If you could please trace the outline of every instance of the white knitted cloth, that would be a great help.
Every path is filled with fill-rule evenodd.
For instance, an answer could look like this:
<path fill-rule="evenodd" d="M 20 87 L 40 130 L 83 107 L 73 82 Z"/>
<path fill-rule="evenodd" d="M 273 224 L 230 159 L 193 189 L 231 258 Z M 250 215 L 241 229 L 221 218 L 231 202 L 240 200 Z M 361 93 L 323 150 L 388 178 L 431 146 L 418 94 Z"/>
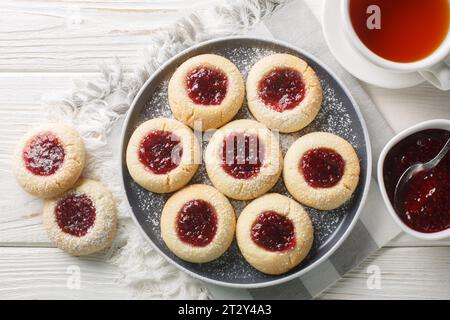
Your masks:
<path fill-rule="evenodd" d="M 113 133 L 119 119 L 125 115 L 137 91 L 156 69 L 177 53 L 199 42 L 219 37 L 245 33 L 267 15 L 272 13 L 275 9 L 289 0 L 224 0 L 212 2 L 207 8 L 194 8 L 193 12 L 176 22 L 173 26 L 154 35 L 149 40 L 149 45 L 143 49 L 143 61 L 132 75 L 125 75 L 119 60 L 109 61 L 100 67 L 101 75 L 93 81 L 76 80 L 73 91 L 61 98 L 44 97 L 44 105 L 50 121 L 65 122 L 75 127 L 83 137 L 88 155 L 87 167 L 84 176 L 102 181 L 113 193 L 117 203 L 120 220 L 118 236 L 109 252 L 111 262 L 117 266 L 122 276 L 118 281 L 120 285 L 126 285 L 134 289 L 136 298 L 173 299 L 204 299 L 209 297 L 201 282 L 194 279 L 172 266 L 147 243 L 131 220 L 129 210 L 124 200 L 125 195 L 121 187 L 117 154 L 113 155 L 119 141 Z"/>

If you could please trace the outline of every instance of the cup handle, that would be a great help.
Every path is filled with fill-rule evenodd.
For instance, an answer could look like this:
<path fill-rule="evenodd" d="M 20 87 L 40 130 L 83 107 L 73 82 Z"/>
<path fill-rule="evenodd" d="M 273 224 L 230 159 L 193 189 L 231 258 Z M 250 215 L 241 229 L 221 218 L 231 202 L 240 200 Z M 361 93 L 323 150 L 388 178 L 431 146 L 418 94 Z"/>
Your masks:
<path fill-rule="evenodd" d="M 445 91 L 450 89 L 450 67 L 443 61 L 427 69 L 420 71 L 419 72 L 423 78 L 429 82 L 437 88 Z"/>

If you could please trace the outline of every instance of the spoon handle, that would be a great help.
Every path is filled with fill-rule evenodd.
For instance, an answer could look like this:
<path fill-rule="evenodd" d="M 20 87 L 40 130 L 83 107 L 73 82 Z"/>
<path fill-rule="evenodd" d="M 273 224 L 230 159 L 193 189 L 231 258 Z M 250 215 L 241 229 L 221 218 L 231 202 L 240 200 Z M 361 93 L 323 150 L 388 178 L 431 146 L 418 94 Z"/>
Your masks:
<path fill-rule="evenodd" d="M 446 143 L 439 153 L 431 160 L 427 163 L 430 164 L 437 165 L 444 157 L 446 155 L 450 148 L 450 139 L 448 139 Z"/>

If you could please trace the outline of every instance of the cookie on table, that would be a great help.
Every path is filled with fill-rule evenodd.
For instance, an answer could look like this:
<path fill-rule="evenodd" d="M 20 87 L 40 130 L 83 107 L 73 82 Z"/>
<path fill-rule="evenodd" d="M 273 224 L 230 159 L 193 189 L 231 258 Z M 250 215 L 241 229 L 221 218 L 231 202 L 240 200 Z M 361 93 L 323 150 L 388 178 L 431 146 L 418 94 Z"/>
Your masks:
<path fill-rule="evenodd" d="M 80 179 L 74 187 L 60 196 L 53 199 L 46 200 L 43 212 L 43 221 L 49 238 L 57 247 L 70 254 L 77 256 L 87 255 L 101 250 L 109 246 L 116 235 L 117 225 L 117 216 L 115 203 L 111 194 L 100 182 L 88 179 Z"/>
<path fill-rule="evenodd" d="M 179 66 L 170 80 L 168 87 L 168 97 L 170 107 L 176 119 L 181 121 L 192 128 L 205 131 L 212 128 L 218 128 L 230 121 L 237 113 L 242 106 L 245 94 L 244 80 L 240 72 L 232 62 L 222 56 L 211 54 L 202 54 L 189 59 Z M 201 121 L 201 127 L 198 126 Z"/>
<path fill-rule="evenodd" d="M 126 161 L 129 172 L 134 181 L 147 190 L 158 193 L 166 193 L 175 191 L 186 185 L 197 171 L 200 161 L 201 154 L 199 144 L 191 129 L 177 120 L 164 118 L 155 118 L 142 123 L 133 133 L 128 144 L 126 154 Z"/>
<path fill-rule="evenodd" d="M 312 246 L 314 235 L 314 231 L 310 218 L 300 204 L 293 200 L 280 194 L 272 193 L 263 196 L 254 200 L 244 208 L 237 221 L 236 232 L 237 242 L 241 252 L 248 263 L 258 270 L 266 274 L 277 275 L 287 272 L 298 265 L 308 254 Z"/>
<path fill-rule="evenodd" d="M 164 241 L 170 250 L 181 259 L 195 263 L 202 263 L 214 260 L 221 256 L 229 247 L 234 237 L 235 227 L 235 213 L 233 208 L 227 198 L 216 189 L 207 185 L 195 184 L 187 187 L 174 194 L 166 203 L 162 212 L 161 219 L 161 234 Z"/>
<path fill-rule="evenodd" d="M 359 159 L 354 149 L 346 140 L 333 134 L 324 132 L 314 132 L 301 137 L 296 141 L 292 145 L 287 152 L 284 161 L 285 165 L 283 175 L 285 184 L 290 194 L 298 201 L 308 206 L 322 210 L 331 210 L 339 207 L 349 200 L 358 185 L 360 172 L 360 168 Z"/>
<path fill-rule="evenodd" d="M 269 191 L 276 183 L 281 174 L 283 163 L 281 151 L 278 139 L 269 129 L 262 124 L 252 120 L 243 119 L 233 121 L 216 131 L 209 142 L 205 152 L 204 160 L 208 176 L 215 187 L 227 196 L 234 199 L 241 200 L 246 200 L 253 199 Z"/>
<path fill-rule="evenodd" d="M 23 137 L 15 149 L 13 161 L 13 171 L 20 186 L 29 193 L 36 196 L 46 198 L 57 196 L 72 187 L 76 182 L 80 176 L 85 165 L 85 149 L 83 141 L 78 132 L 68 126 L 60 124 L 47 124 L 31 130 Z"/>
<path fill-rule="evenodd" d="M 298 131 L 312 122 L 320 110 L 322 101 L 322 89 L 319 79 L 314 71 L 304 60 L 289 54 L 273 54 L 260 60 L 254 65 L 249 73 L 247 80 L 247 98 L 248 106 L 251 112 L 256 119 L 272 129 L 276 129 L 286 133 Z"/>

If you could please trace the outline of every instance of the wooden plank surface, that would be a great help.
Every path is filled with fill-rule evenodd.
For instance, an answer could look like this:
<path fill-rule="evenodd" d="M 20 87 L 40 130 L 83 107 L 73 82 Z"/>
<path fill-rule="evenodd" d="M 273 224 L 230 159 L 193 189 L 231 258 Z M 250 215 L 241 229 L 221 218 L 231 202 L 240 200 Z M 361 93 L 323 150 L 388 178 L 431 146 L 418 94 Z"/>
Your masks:
<path fill-rule="evenodd" d="M 53 248 L 0 248 L 0 299 L 99 299 L 124 299 L 133 297 L 132 291 L 128 288 L 120 286 L 117 281 L 120 276 L 115 267 L 105 263 L 105 257 L 101 253 L 82 258 L 75 258 Z"/>
<path fill-rule="evenodd" d="M 0 248 L 0 299 L 76 299 L 80 298 L 89 299 L 95 299 L 100 296 L 105 299 L 131 298 L 136 296 L 134 289 L 121 287 L 117 283 L 117 278 L 121 276 L 114 267 L 105 263 L 104 258 L 101 254 L 80 258 L 74 258 L 57 249 L 49 248 Z M 430 299 L 448 297 L 450 293 L 450 274 L 447 269 L 450 264 L 450 247 L 435 247 L 433 248 L 384 248 L 374 254 L 321 295 L 319 299 L 387 299 L 391 298 L 412 299 Z M 380 287 L 373 286 L 370 277 L 373 273 L 374 268 L 380 271 Z M 76 273 L 80 275 L 80 287 L 73 286 Z M 430 270 L 430 260 L 434 262 Z"/>
<path fill-rule="evenodd" d="M 3 0 L 0 9 L 0 178 L 0 269 L 0 298 L 96 298 L 100 292 L 109 292 L 104 298 L 126 298 L 134 295 L 129 289 L 119 288 L 115 282 L 118 275 L 114 267 L 107 265 L 101 255 L 84 258 L 73 258 L 53 248 L 49 242 L 41 225 L 41 201 L 30 196 L 18 188 L 10 169 L 12 151 L 16 142 L 25 131 L 43 119 L 40 107 L 40 97 L 46 93 L 61 93 L 70 89 L 73 78 L 91 79 L 96 76 L 98 64 L 115 56 L 120 57 L 130 71 L 140 59 L 140 51 L 145 45 L 149 35 L 171 23 L 193 5 L 203 5 L 210 1 L 202 0 L 130 1 L 126 0 L 86 1 L 27 0 L 23 1 Z M 431 298 L 450 298 L 448 261 L 450 240 L 437 242 L 424 242 L 402 235 L 389 244 L 389 248 L 379 251 L 325 293 L 321 298 L 390 298 L 394 297 L 415 298 L 425 296 Z M 414 88 L 402 90 L 389 90 L 366 85 L 364 86 L 394 129 L 398 131 L 423 120 L 435 118 L 450 118 L 450 93 L 438 91 L 425 83 Z M 85 274 L 82 290 L 70 290 L 65 285 L 67 279 L 66 268 L 72 264 L 79 265 Z M 379 265 L 382 271 L 382 290 L 368 290 L 366 283 L 368 275 L 366 268 L 373 263 Z M 315 15 L 319 17 L 323 1 L 307 0 Z"/>
<path fill-rule="evenodd" d="M 73 0 L 63 1 L 41 0 L 22 1 L 2 0 L 0 8 L 0 71 L 15 72 L 29 71 L 36 72 L 83 72 L 96 71 L 98 64 L 112 57 L 118 57 L 127 65 L 127 69 L 131 70 L 141 58 L 141 50 L 145 47 L 149 35 L 169 25 L 191 8 L 196 5 L 200 6 L 206 4 L 209 0 L 126 1 L 81 1 Z"/>
<path fill-rule="evenodd" d="M 334 285 L 324 292 L 319 298 L 324 299 L 444 299 L 450 299 L 450 247 L 418 247 L 414 248 L 384 248 L 373 254 L 359 266 L 347 274 Z M 373 278 L 376 271 L 380 271 L 380 285 L 378 289 Z"/>

